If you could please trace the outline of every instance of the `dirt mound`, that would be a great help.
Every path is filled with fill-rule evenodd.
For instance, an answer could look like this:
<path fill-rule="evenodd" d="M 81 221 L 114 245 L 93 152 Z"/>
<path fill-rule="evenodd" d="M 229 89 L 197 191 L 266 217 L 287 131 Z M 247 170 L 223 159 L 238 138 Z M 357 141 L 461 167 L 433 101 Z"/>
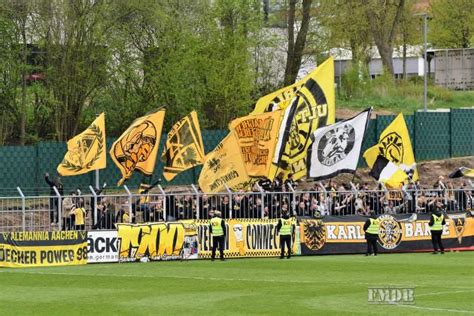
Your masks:
<path fill-rule="evenodd" d="M 462 167 L 474 168 L 474 157 L 462 157 L 460 158 L 454 158 L 446 160 L 427 161 L 418 163 L 418 173 L 420 178 L 420 182 L 423 187 L 432 187 L 435 182 L 437 181 L 439 176 L 443 176 L 447 182 L 448 178 L 448 175 L 457 168 Z M 350 181 L 362 183 L 367 182 L 375 187 L 376 183 L 374 179 L 368 174 L 371 169 L 366 168 L 358 169 L 355 175 L 345 174 L 339 175 L 332 179 L 339 184 L 347 183 Z M 459 187 L 467 178 L 458 178 L 456 179 L 448 179 L 453 183 L 454 187 Z M 301 187 L 311 186 L 311 183 L 305 184 L 302 183 Z"/>
<path fill-rule="evenodd" d="M 346 119 L 351 118 L 361 112 L 358 110 L 354 110 L 343 108 L 337 108 L 336 111 L 336 118 L 339 119 Z M 373 112 L 372 110 L 371 118 L 375 118 L 377 114 L 378 115 L 389 115 L 398 114 L 396 113 L 384 110 L 374 110 Z"/>

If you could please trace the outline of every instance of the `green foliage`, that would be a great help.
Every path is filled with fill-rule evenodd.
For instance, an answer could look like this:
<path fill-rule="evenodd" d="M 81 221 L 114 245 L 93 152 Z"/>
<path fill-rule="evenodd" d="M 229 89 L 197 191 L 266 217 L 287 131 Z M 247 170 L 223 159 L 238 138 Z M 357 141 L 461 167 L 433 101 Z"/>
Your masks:
<path fill-rule="evenodd" d="M 368 75 L 368 68 L 360 62 L 356 64 L 352 64 L 342 76 L 340 92 L 340 96 L 344 99 L 348 100 L 354 98 L 359 98 L 364 97 L 371 94 L 372 83 Z"/>
<path fill-rule="evenodd" d="M 429 32 L 428 34 L 430 43 L 437 48 L 463 48 L 474 47 L 474 1 L 468 0 L 432 0 L 430 3 L 430 11 L 432 19 L 429 23 Z"/>
<path fill-rule="evenodd" d="M 269 0 L 272 8 L 268 20 L 264 19 L 261 0 L 182 0 L 178 1 L 160 0 L 74 1 L 60 0 L 54 1 L 44 0 L 32 1 L 0 1 L 0 143 L 23 144 L 47 139 L 66 140 L 90 124 L 98 113 L 106 112 L 107 136 L 118 136 L 135 118 L 161 106 L 167 106 L 164 132 L 179 119 L 194 109 L 198 111 L 201 124 L 204 128 L 226 128 L 231 119 L 248 113 L 257 98 L 281 87 L 285 62 L 281 48 L 286 46 L 285 29 L 268 29 L 267 25 L 286 27 L 287 0 Z M 305 53 L 319 58 L 332 47 L 349 48 L 357 65 L 343 76 L 339 96 L 342 101 L 338 106 L 365 100 L 388 107 L 406 103 L 407 108 L 421 100 L 418 83 L 396 84 L 386 76 L 369 81 L 366 65 L 369 59 L 369 50 L 374 40 L 367 16 L 367 5 L 374 1 L 313 1 L 310 27 L 304 49 Z M 433 36 L 439 34 L 445 42 L 446 35 L 474 24 L 464 22 L 467 16 L 473 23 L 472 2 L 465 0 L 451 2 L 436 0 L 433 4 L 433 19 L 430 32 Z M 419 21 L 411 16 L 409 10 L 414 0 L 407 0 L 397 32 L 395 44 L 419 42 Z M 458 94 L 437 88 L 429 90 L 432 105 L 455 102 Z M 32 82 L 24 79 L 32 74 L 44 76 L 42 80 Z M 297 10 L 296 19 L 301 20 L 301 10 Z M 462 6 L 466 12 L 450 9 Z M 437 24 L 447 32 L 436 31 Z M 395 1 L 391 1 L 390 18 Z M 29 61 L 31 57 L 37 58 L 34 64 Z M 472 31 L 465 35 L 472 40 Z M 378 8 L 377 14 L 385 13 Z"/>
<path fill-rule="evenodd" d="M 368 105 L 372 106 L 377 110 L 385 110 L 395 113 L 399 112 L 410 113 L 423 108 L 423 82 L 417 83 L 410 81 L 399 80 L 389 83 L 382 79 L 377 78 L 370 87 L 369 93 L 362 95 L 346 98 L 340 95 L 336 102 L 337 107 L 347 107 L 353 109 L 366 109 Z M 430 85 L 428 87 L 428 109 L 445 108 L 453 108 L 470 107 L 474 106 L 474 91 L 454 91 L 441 87 Z"/>

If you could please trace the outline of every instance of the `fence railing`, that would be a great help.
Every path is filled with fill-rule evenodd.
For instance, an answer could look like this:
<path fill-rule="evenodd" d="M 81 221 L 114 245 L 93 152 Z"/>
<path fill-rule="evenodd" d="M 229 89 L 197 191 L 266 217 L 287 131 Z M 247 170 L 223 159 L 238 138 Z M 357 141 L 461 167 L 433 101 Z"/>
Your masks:
<path fill-rule="evenodd" d="M 326 216 L 369 215 L 371 211 L 379 214 L 424 213 L 433 211 L 437 206 L 437 202 L 441 202 L 445 212 L 460 212 L 472 210 L 474 206 L 473 189 L 417 190 L 392 191 L 388 190 L 363 190 L 339 191 L 322 189 L 317 191 L 266 192 L 262 190 L 258 192 L 231 192 L 212 194 L 201 193 L 195 188 L 189 192 L 167 192 L 159 185 L 157 192 L 142 194 L 132 192 L 124 185 L 126 194 L 98 194 L 91 188 L 91 194 L 71 195 L 60 195 L 57 189 L 55 196 L 25 196 L 20 188 L 17 188 L 19 197 L 0 197 L 0 231 L 35 231 L 85 229 L 112 229 L 116 223 L 135 223 L 169 221 L 188 219 L 209 219 L 214 211 L 220 211 L 224 219 L 241 218 L 279 218 L 284 211 L 296 216 L 322 217 Z"/>

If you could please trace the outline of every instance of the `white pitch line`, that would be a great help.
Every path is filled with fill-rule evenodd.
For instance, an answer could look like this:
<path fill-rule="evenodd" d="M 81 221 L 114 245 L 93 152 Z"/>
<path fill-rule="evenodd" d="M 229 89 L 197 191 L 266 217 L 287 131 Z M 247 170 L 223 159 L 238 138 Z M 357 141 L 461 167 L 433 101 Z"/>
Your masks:
<path fill-rule="evenodd" d="M 59 272 L 37 271 L 6 270 L 3 272 L 9 273 L 16 274 L 28 274 L 51 275 L 83 276 L 88 277 L 109 277 L 142 278 L 159 278 L 180 279 L 184 279 L 209 281 L 219 281 L 242 282 L 259 282 L 282 283 L 293 283 L 297 284 L 301 283 L 308 284 L 322 284 L 317 280 L 292 280 L 270 279 L 259 279 L 237 278 L 224 278 L 210 277 L 188 276 L 178 276 L 160 275 L 156 276 L 146 275 L 120 274 L 100 274 L 96 273 L 92 274 L 86 273 L 77 273 Z M 359 282 L 355 282 L 352 284 L 363 285 L 373 285 L 373 283 Z M 332 283 L 345 284 L 348 282 L 333 282 Z M 406 285 L 399 285 L 401 286 L 407 286 Z M 393 286 L 394 284 L 390 284 Z"/>
<path fill-rule="evenodd" d="M 89 277 L 110 277 L 141 278 L 157 278 L 180 279 L 198 280 L 207 281 L 219 281 L 242 282 L 258 282 L 281 283 L 292 283 L 299 284 L 297 283 L 312 284 L 320 284 L 319 280 L 292 280 L 270 279 L 259 279 L 237 278 L 224 278 L 210 277 L 188 276 L 178 276 L 160 275 L 156 276 L 146 275 L 122 274 L 103 274 L 95 273 L 91 274 L 87 273 L 52 272 L 44 271 L 7 270 L 0 270 L 2 272 L 16 274 L 29 274 L 52 275 L 82 276 Z M 392 283 L 388 285 L 375 284 L 371 282 L 353 282 L 352 284 L 376 287 L 386 286 L 407 287 L 413 287 L 413 285 L 399 284 Z M 469 292 L 474 291 L 471 287 L 449 287 L 455 290 L 469 289 Z M 436 295 L 433 293 L 424 293 L 416 296 Z M 347 284 L 347 282 L 331 282 L 338 284 Z M 423 287 L 423 285 L 419 284 L 415 286 Z M 454 292 L 445 292 L 449 294 Z"/>
<path fill-rule="evenodd" d="M 429 296 L 433 296 L 446 294 L 461 293 L 470 292 L 474 292 L 474 289 L 469 289 L 471 290 L 465 290 L 453 291 L 435 292 L 427 293 L 417 294 L 416 297 Z"/>
<path fill-rule="evenodd" d="M 412 305 L 406 305 L 394 304 L 394 306 L 409 308 L 419 309 L 426 310 L 436 311 L 447 312 L 460 313 L 473 314 L 474 316 L 474 311 L 462 310 L 455 309 L 451 309 L 437 308 L 420 306 Z"/>

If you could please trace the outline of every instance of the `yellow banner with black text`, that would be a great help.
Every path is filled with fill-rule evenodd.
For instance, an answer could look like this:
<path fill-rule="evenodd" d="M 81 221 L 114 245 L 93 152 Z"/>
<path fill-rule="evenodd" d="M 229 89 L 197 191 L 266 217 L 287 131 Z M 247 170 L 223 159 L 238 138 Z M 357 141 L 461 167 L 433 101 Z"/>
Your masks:
<path fill-rule="evenodd" d="M 51 232 L 41 231 L 37 232 L 10 232 L 0 234 L 0 267 L 34 267 L 49 266 L 78 265 L 87 263 L 87 231 L 55 231 Z"/>

